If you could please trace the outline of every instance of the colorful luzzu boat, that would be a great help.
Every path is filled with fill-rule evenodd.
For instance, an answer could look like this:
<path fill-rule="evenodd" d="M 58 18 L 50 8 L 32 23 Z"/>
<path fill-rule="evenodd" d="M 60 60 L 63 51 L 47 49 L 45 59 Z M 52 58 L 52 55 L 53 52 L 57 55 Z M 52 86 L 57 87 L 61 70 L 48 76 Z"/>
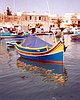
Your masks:
<path fill-rule="evenodd" d="M 34 60 L 38 62 L 50 63 L 63 64 L 63 58 L 64 46 L 63 42 L 60 41 L 54 45 L 51 44 L 35 36 L 31 35 L 27 35 L 25 39 L 24 38 L 24 42 L 20 44 L 16 44 L 15 46 L 17 51 L 20 55 L 22 57 L 30 60 Z"/>

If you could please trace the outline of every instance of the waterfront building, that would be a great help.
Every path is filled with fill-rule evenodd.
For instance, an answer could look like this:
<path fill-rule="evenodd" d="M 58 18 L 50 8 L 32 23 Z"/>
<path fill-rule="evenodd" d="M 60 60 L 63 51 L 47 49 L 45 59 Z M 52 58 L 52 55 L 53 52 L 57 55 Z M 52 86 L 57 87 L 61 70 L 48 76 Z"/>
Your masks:
<path fill-rule="evenodd" d="M 32 12 L 20 12 L 14 13 L 10 11 L 12 13 L 9 15 L 6 13 L 8 12 L 0 13 L 0 26 L 4 26 L 5 23 L 10 23 L 15 26 L 21 26 L 24 31 L 26 30 L 27 32 L 28 29 L 43 26 L 44 26 L 46 30 L 48 26 L 48 28 L 52 25 L 54 27 L 64 28 L 68 27 L 72 27 L 79 26 L 80 28 L 80 13 L 65 13 L 65 15 L 63 16 L 59 16 L 55 14 L 51 15 L 53 14 L 45 13 L 39 13 L 34 11 Z"/>
<path fill-rule="evenodd" d="M 74 27 L 78 25 L 78 19 L 76 13 L 65 13 L 64 17 L 63 18 L 63 23 L 61 24 L 64 24 L 64 27 L 68 27 L 73 26 Z"/>

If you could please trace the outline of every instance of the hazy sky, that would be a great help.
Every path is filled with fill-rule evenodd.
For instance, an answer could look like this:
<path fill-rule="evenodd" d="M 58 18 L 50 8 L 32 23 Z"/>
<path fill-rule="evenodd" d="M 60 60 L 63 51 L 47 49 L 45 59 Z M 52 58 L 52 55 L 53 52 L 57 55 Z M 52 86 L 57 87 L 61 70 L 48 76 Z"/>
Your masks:
<path fill-rule="evenodd" d="M 80 12 L 80 0 L 0 0 L 0 12 L 5 11 L 6 11 L 6 8 L 9 7 L 11 7 L 9 8 L 13 11 L 19 12 L 19 11 L 23 12 L 21 11 L 26 11 L 33 12 L 31 11 L 42 12 L 48 12 L 52 14 L 55 13 L 55 14 L 64 15 L 62 14 L 67 13 Z"/>

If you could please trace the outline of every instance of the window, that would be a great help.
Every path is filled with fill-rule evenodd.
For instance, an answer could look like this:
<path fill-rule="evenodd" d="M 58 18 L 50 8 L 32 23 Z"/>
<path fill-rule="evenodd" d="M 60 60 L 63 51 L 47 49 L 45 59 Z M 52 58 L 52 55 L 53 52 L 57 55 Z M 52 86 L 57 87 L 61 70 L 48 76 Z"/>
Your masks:
<path fill-rule="evenodd" d="M 27 20 L 27 16 L 25 16 L 25 20 Z"/>
<path fill-rule="evenodd" d="M 32 20 L 32 16 L 30 16 L 30 20 Z"/>
<path fill-rule="evenodd" d="M 41 17 L 39 17 L 39 20 L 41 20 Z"/>

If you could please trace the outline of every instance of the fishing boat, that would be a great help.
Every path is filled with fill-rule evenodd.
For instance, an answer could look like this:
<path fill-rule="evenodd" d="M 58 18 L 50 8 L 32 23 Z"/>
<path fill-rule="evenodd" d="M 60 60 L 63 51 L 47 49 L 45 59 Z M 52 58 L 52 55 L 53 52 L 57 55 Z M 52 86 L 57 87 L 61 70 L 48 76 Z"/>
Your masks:
<path fill-rule="evenodd" d="M 41 35 L 38 34 L 38 36 L 37 35 L 27 35 L 24 40 L 21 44 L 17 44 L 17 42 L 15 46 L 17 51 L 20 55 L 22 57 L 26 59 L 33 60 L 38 62 L 51 63 L 63 64 L 63 58 L 64 46 L 63 42 L 59 41 L 58 42 L 54 44 L 55 43 L 51 44 L 47 42 L 43 39 L 39 37 L 37 37 L 40 36 L 44 36 L 42 37 L 48 36 L 48 37 L 53 35 L 49 34 L 45 34 Z"/>
<path fill-rule="evenodd" d="M 76 28 L 73 35 L 71 36 L 71 40 L 74 41 L 80 41 L 80 28 Z"/>
<path fill-rule="evenodd" d="M 25 37 L 24 33 L 16 34 L 17 33 L 5 32 L 1 32 L 0 35 L 0 39 L 11 38 L 24 38 Z"/>
<path fill-rule="evenodd" d="M 26 34 L 29 34 L 26 32 L 17 32 L 12 30 L 12 27 L 11 29 L 7 27 L 3 27 L 1 28 L 0 29 L 0 39 L 11 38 L 24 38 Z"/>

